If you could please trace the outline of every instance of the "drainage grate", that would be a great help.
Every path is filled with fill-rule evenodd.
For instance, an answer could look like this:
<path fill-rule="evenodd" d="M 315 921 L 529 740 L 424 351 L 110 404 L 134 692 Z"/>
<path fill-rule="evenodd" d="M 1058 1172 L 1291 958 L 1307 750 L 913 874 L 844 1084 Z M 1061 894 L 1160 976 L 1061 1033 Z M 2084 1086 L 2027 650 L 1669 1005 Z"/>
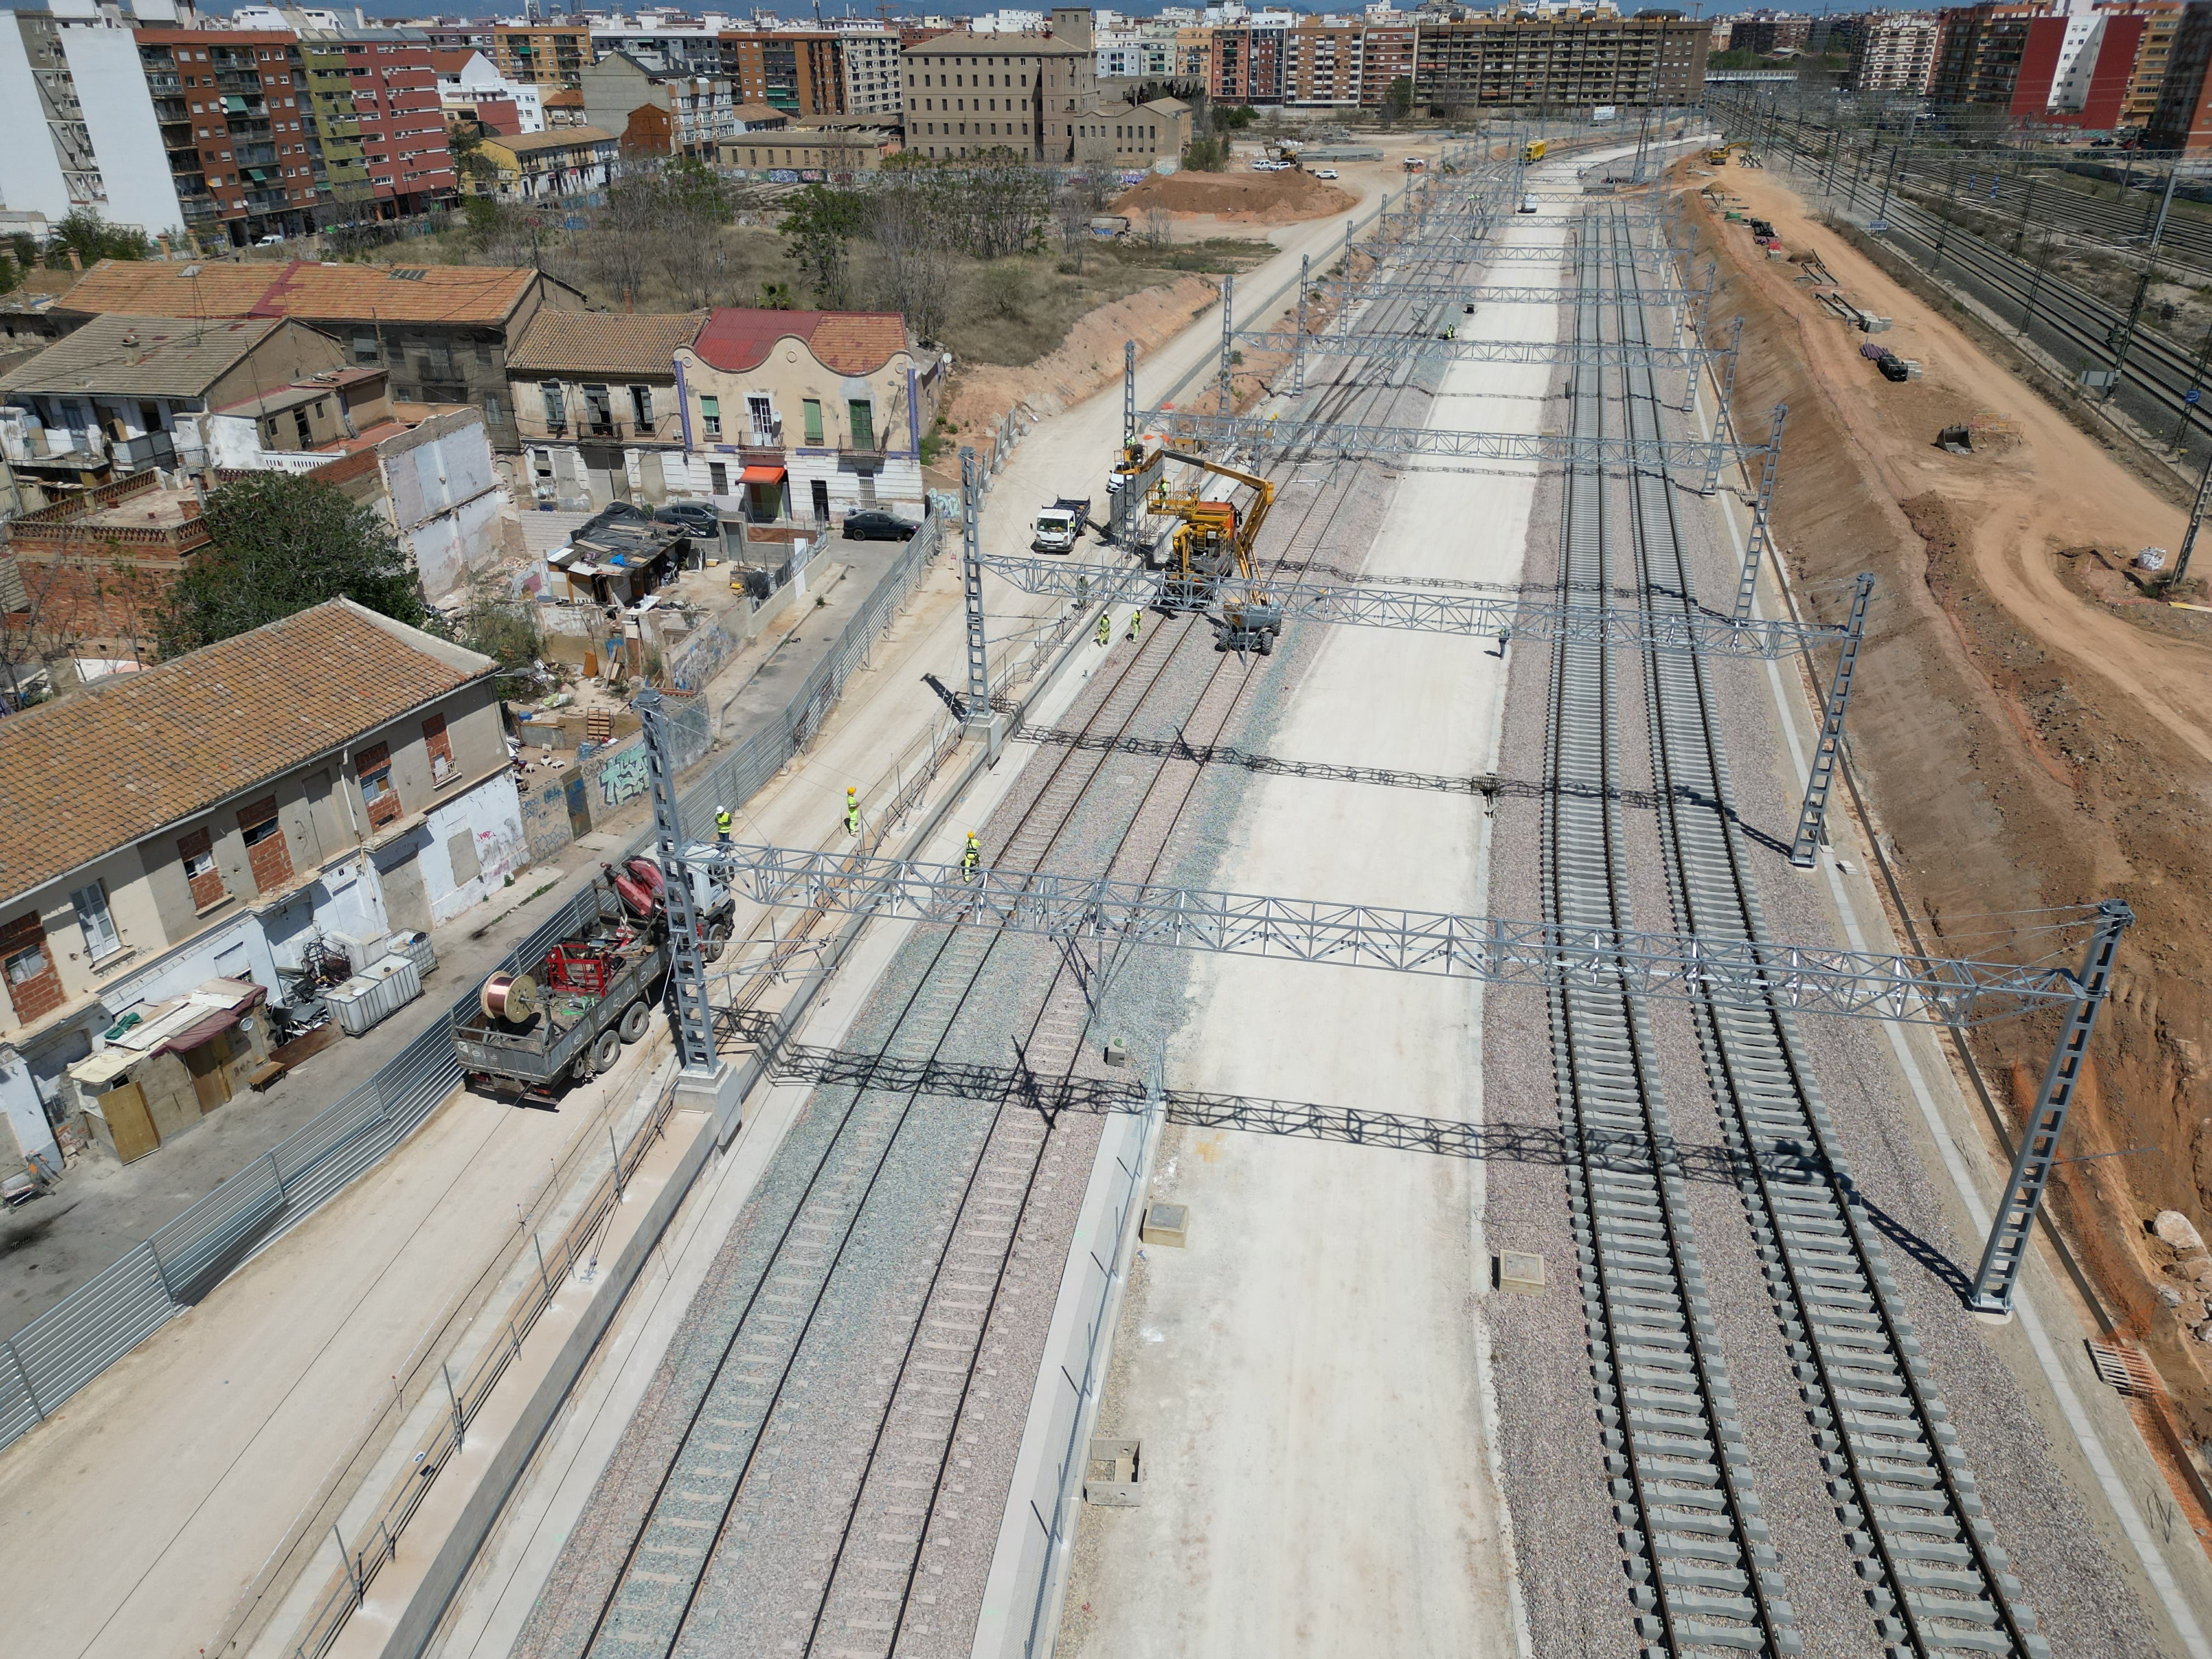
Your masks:
<path fill-rule="evenodd" d="M 2086 1345 L 2100 1378 L 2124 1396 L 2146 1399 L 2160 1397 L 2165 1391 L 2156 1371 L 2139 1349 L 2130 1343 L 2090 1340 Z"/>

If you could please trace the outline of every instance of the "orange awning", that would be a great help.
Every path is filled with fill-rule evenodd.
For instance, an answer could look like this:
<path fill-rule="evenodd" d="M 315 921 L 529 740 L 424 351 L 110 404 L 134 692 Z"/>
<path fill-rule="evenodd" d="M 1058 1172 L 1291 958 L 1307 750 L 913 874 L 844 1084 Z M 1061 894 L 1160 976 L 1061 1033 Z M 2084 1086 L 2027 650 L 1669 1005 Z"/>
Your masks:
<path fill-rule="evenodd" d="M 741 483 L 747 484 L 767 484 L 781 483 L 787 476 L 787 468 L 781 466 L 758 465 L 747 465 L 742 470 Z"/>

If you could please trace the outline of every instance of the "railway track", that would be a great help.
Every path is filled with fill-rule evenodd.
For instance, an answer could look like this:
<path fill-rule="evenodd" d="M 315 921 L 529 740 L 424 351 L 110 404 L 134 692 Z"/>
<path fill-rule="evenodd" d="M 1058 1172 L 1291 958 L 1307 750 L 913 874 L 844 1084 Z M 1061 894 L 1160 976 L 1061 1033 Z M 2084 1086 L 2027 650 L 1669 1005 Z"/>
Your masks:
<path fill-rule="evenodd" d="M 1563 983 L 1550 994 L 1554 1074 L 1581 1267 L 1584 1315 L 1624 1556 L 1647 1646 L 1668 1655 L 1793 1654 L 1802 1650 L 1751 1478 L 1732 1391 L 1716 1340 L 1644 1000 L 1594 986 Z M 1617 704 L 1617 653 L 1564 640 L 1553 647 L 1547 769 L 1560 787 L 1547 799 L 1543 827 L 1543 895 L 1547 921 L 1601 932 L 1632 929 Z M 1560 602 L 1611 606 L 1617 602 L 1604 469 L 1587 465 L 1568 473 L 1559 583 Z M 1613 370 L 1589 366 L 1576 370 L 1570 409 L 1577 435 L 1603 436 Z M 1601 327 L 1600 304 L 1579 305 L 1576 325 L 1587 339 Z M 1585 238 L 1578 263 L 1586 290 L 1599 262 L 1595 245 Z"/>
<path fill-rule="evenodd" d="M 2069 373 L 2073 367 L 2110 367 L 2127 316 L 2125 308 L 2107 304 L 2030 261 L 2005 252 L 1971 231 L 1893 194 L 1887 210 L 1888 240 L 1929 276 L 1946 283 L 1945 265 L 1984 302 L 2033 319 L 2023 325 Z M 2148 314 L 2137 319 L 2130 340 L 2120 394 L 2164 431 L 2169 422 L 2203 436 L 2212 433 L 2212 416 L 2187 401 L 2187 392 L 2203 390 L 2208 376 L 2197 358 L 2154 329 Z M 1826 131 L 1795 118 L 1784 118 L 1782 143 L 1800 159 L 1820 159 L 1805 134 Z"/>
<path fill-rule="evenodd" d="M 889 1087 L 853 1086 L 750 1283 L 724 1287 L 730 1313 L 701 1337 L 718 1345 L 611 1574 L 541 1626 L 536 1650 L 632 1658 L 726 1649 L 880 1655 L 942 1647 L 923 1559 L 948 1516 L 941 1503 L 960 1431 L 1056 1124 L 1015 1090 L 986 1103 L 932 1097 L 922 1083 L 949 1050 L 991 1052 L 1006 1029 L 975 1010 L 987 975 L 1018 975 L 1030 959 L 1001 935 L 942 929 L 879 1050 Z M 1203 618 L 1158 623 L 1097 701 L 1079 741 L 1066 746 L 989 860 L 996 869 L 1044 869 L 1065 849 L 1110 757 L 1136 750 L 1124 740 L 1176 660 L 1212 641 Z M 1159 756 L 1109 860 L 1111 874 L 1150 880 L 1167 855 L 1204 767 L 1180 750 Z M 1041 1100 L 1062 1095 L 1079 1061 L 1091 1007 L 1066 961 L 1054 968 L 1016 1051 Z M 1180 726 L 1205 750 L 1228 729 L 1252 680 L 1239 659 L 1219 656 Z M 1357 467 L 1334 473 L 1284 541 L 1282 557 L 1310 556 L 1357 487 Z M 844 1467 L 800 1486 L 778 1478 L 781 1461 L 809 1454 L 811 1469 Z M 811 1386 L 833 1377 L 845 1397 L 825 1402 Z"/>
<path fill-rule="evenodd" d="M 1695 1006 L 1692 1017 L 1762 1265 L 1848 1542 L 1875 1612 L 1877 1635 L 1891 1653 L 1929 1659 L 1965 1651 L 2045 1659 L 2049 1650 L 1988 1522 L 1872 1226 L 1863 1208 L 1790 1012 L 1771 1004 L 1759 1010 Z M 1688 654 L 1647 653 L 1644 661 L 1647 712 L 1668 887 L 1676 927 L 1706 939 L 1759 943 L 1766 936 L 1704 660 Z M 1645 606 L 1690 611 L 1696 602 L 1682 550 L 1673 480 L 1660 468 L 1637 471 L 1630 481 L 1637 571 Z M 1660 398 L 1649 365 L 1627 368 L 1626 415 L 1631 436 L 1660 435 Z M 1613 264 L 1622 289 L 1639 283 L 1644 256 L 1626 227 L 1614 227 Z M 1620 325 L 1630 342 L 1645 337 L 1643 308 L 1624 303 Z"/>

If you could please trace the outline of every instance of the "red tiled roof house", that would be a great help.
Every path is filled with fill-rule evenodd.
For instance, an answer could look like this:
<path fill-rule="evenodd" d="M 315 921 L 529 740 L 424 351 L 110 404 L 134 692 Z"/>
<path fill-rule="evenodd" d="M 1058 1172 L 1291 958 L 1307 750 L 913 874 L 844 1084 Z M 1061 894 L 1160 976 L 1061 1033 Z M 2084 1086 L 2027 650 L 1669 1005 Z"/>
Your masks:
<path fill-rule="evenodd" d="M 858 507 L 879 506 L 918 517 L 924 495 L 919 453 L 942 386 L 941 359 L 914 341 L 896 313 L 836 313 L 723 308 L 712 312 L 693 342 L 672 353 L 692 493 L 742 496 L 747 518 L 755 522 L 788 518 L 828 524 Z"/>

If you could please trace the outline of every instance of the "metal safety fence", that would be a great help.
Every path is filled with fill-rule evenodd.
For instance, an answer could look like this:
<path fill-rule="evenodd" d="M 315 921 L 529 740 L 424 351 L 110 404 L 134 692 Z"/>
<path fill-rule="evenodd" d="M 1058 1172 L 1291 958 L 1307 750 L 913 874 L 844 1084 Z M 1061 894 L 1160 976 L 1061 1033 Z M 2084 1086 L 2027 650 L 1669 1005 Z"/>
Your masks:
<path fill-rule="evenodd" d="M 416 1129 L 462 1080 L 451 1031 L 476 1008 L 479 988 L 474 984 L 375 1073 L 0 1345 L 0 1447 L 27 1432 L 155 1330 L 204 1297 L 222 1279 L 337 1194 Z M 781 713 L 693 782 L 678 805 L 687 832 L 707 834 L 717 805 L 745 802 L 808 745 L 853 675 L 862 668 L 935 556 L 939 539 L 933 520 L 907 544 L 866 604 Z M 597 915 L 596 898 L 588 890 L 573 897 L 505 957 L 497 972 L 521 971 Z M 708 753 L 711 738 L 704 700 L 692 697 L 670 709 L 679 764 L 689 764 Z M 650 834 L 638 836 L 624 855 L 649 845 Z"/>

